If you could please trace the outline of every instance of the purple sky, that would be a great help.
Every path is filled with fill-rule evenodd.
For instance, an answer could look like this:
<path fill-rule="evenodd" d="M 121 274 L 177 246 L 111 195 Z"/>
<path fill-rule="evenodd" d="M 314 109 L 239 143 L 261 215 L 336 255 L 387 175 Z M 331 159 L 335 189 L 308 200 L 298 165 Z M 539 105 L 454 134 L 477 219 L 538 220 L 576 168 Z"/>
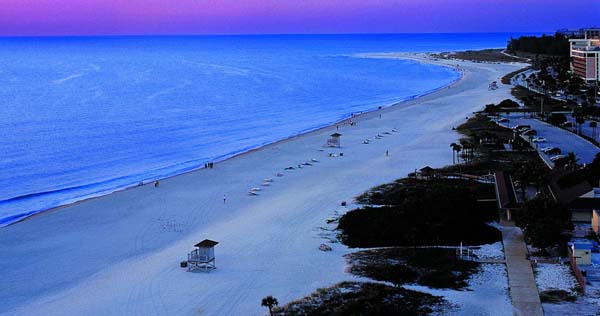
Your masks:
<path fill-rule="evenodd" d="M 384 33 L 403 32 L 524 32 L 553 31 L 559 28 L 576 28 L 600 23 L 600 0 L 292 0 L 0 0 L 0 36 L 31 35 L 175 34 L 268 33 L 361 33 L 380 32 Z"/>

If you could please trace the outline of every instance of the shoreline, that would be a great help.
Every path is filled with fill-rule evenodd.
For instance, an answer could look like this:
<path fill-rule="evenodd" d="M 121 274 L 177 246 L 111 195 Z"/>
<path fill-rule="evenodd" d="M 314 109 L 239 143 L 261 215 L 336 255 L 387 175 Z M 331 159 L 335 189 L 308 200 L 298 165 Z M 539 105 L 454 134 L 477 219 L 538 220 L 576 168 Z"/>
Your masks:
<path fill-rule="evenodd" d="M 521 66 L 460 62 L 465 73 L 461 80 L 449 87 L 423 97 L 359 116 L 356 126 L 341 125 L 342 148 L 326 148 L 322 146 L 329 133 L 336 130 L 335 125 L 285 140 L 221 162 L 217 168 L 201 172 L 190 172 L 161 181 L 160 187 L 146 186 L 125 190 L 76 204 L 0 229 L 0 249 L 8 259 L 0 263 L 0 276 L 8 285 L 0 290 L 5 303 L 0 312 L 7 315 L 27 315 L 43 309 L 47 315 L 136 315 L 157 313 L 179 315 L 263 315 L 259 300 L 266 295 L 276 296 L 282 304 L 311 293 L 317 288 L 354 278 L 345 272 L 346 264 L 343 255 L 354 250 L 328 240 L 335 235 L 334 224 L 327 224 L 328 219 L 349 209 L 339 203 L 351 200 L 356 196 L 374 186 L 389 182 L 426 165 L 434 167 L 450 164 L 452 153 L 448 145 L 459 137 L 451 128 L 488 103 L 497 102 L 511 96 L 507 85 L 495 91 L 487 91 L 487 83 Z M 218 269 L 207 273 L 188 273 L 178 265 L 195 243 L 205 238 L 219 241 L 216 251 Z M 258 196 L 247 196 L 248 190 L 276 172 L 285 174 L 261 190 Z M 317 157 L 315 165 L 287 171 L 283 169 Z M 317 250 L 322 242 L 333 247 L 331 252 Z M 32 263 L 31 253 L 36 253 L 37 261 Z M 366 139 L 373 139 L 368 145 L 362 142 Z"/>
<path fill-rule="evenodd" d="M 364 53 L 352 55 L 357 58 L 394 59 L 399 59 L 410 60 L 418 63 L 434 65 L 448 68 L 458 73 L 459 77 L 448 83 L 437 88 L 418 94 L 407 97 L 403 100 L 358 112 L 352 113 L 339 120 L 332 123 L 328 123 L 322 126 L 308 129 L 289 136 L 285 138 L 277 140 L 249 149 L 226 155 L 213 161 L 217 165 L 230 159 L 243 156 L 276 144 L 292 140 L 299 137 L 343 124 L 350 119 L 364 118 L 364 116 L 375 112 L 379 112 L 390 108 L 397 107 L 412 101 L 416 101 L 458 84 L 464 78 L 464 73 L 451 65 L 436 59 L 431 55 L 435 53 L 422 53 L 402 52 L 400 53 Z M 174 174 L 158 178 L 149 179 L 145 179 L 136 184 L 132 184 L 89 194 L 81 198 L 76 197 L 66 201 L 57 206 L 43 209 L 30 211 L 24 214 L 14 215 L 7 218 L 19 217 L 19 219 L 5 223 L 4 219 L 0 219 L 0 229 L 23 222 L 50 212 L 56 212 L 68 207 L 116 193 L 137 188 L 151 184 L 157 181 L 161 181 L 182 175 L 195 172 L 199 172 L 205 169 L 203 166 L 199 165 L 188 170 L 183 170 Z M 17 199 L 22 197 L 15 197 L 4 201 Z M 453 60 L 445 60 L 450 63 Z M 34 194 L 43 194 L 43 192 Z"/>

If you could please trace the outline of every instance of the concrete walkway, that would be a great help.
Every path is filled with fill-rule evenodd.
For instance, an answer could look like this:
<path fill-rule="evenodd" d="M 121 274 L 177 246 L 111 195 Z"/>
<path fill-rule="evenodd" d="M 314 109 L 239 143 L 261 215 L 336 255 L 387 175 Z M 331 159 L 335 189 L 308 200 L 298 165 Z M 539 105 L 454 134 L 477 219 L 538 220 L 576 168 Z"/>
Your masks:
<path fill-rule="evenodd" d="M 501 228 L 505 253 L 510 295 L 513 306 L 513 315 L 518 316 L 542 316 L 544 315 L 540 300 L 536 283 L 530 261 L 527 258 L 527 250 L 522 231 L 511 222 L 502 221 Z"/>

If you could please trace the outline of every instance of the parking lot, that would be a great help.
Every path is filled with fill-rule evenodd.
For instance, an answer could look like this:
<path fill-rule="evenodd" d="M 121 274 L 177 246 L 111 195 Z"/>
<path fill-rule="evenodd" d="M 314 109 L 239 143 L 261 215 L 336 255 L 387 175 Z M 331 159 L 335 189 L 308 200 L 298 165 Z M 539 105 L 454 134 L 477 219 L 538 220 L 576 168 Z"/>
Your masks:
<path fill-rule="evenodd" d="M 508 116 L 502 116 L 511 120 L 506 123 L 499 123 L 503 126 L 511 128 L 517 125 L 530 125 L 532 129 L 538 131 L 536 137 L 542 137 L 546 139 L 546 142 L 532 143 L 539 149 L 546 147 L 557 147 L 561 149 L 563 155 L 567 155 L 572 151 L 576 156 L 579 164 L 586 164 L 592 162 L 596 155 L 600 153 L 600 149 L 588 141 L 572 133 L 536 119 L 527 118 L 523 118 L 522 114 L 512 114 Z M 540 155 L 549 165 L 553 166 L 549 158 L 555 155 L 547 155 L 541 152 Z"/>

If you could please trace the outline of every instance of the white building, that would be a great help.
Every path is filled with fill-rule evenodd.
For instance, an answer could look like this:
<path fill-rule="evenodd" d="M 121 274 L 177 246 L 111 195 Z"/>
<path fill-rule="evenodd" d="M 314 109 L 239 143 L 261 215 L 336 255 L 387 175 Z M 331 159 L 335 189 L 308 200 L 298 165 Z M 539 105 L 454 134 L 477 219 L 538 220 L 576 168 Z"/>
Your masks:
<path fill-rule="evenodd" d="M 582 39 L 570 39 L 571 70 L 578 76 L 588 82 L 597 81 L 599 80 L 600 68 L 600 62 L 599 58 L 600 54 L 600 28 L 594 28 L 590 29 L 586 29 L 582 30 L 584 38 Z"/>

